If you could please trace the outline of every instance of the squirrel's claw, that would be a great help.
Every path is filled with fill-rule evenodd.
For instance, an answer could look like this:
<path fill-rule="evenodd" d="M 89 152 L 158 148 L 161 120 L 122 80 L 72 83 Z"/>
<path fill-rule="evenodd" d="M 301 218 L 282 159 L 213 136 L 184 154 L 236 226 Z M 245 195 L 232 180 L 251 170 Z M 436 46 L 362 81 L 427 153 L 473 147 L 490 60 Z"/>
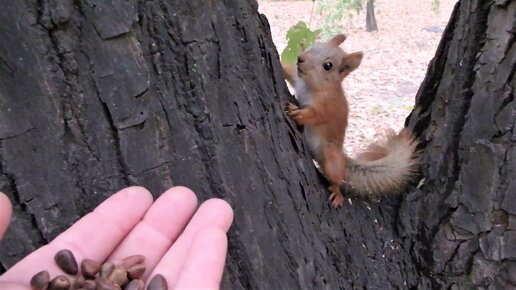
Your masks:
<path fill-rule="evenodd" d="M 299 110 L 299 107 L 289 102 L 288 104 L 287 102 L 286 109 L 287 113 L 290 114 L 294 111 Z"/>
<path fill-rule="evenodd" d="M 287 106 L 286 111 L 287 115 L 291 118 L 299 125 L 303 125 L 303 123 L 302 110 L 297 106 L 291 103 L 288 103 Z"/>
<path fill-rule="evenodd" d="M 332 207 L 335 208 L 341 207 L 343 205 L 344 197 L 339 193 L 332 192 L 330 195 L 329 200 L 331 204 Z"/>

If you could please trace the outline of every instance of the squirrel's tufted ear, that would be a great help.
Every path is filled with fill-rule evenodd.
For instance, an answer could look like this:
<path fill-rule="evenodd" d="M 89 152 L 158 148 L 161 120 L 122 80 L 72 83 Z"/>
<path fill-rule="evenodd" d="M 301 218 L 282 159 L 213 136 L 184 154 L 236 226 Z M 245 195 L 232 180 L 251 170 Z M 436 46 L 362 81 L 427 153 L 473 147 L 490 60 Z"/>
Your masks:
<path fill-rule="evenodd" d="M 347 35 L 341 34 L 334 36 L 329 42 L 335 46 L 339 46 L 347 37 L 345 36 Z"/>
<path fill-rule="evenodd" d="M 363 57 L 363 52 L 359 51 L 361 52 L 355 52 L 350 54 L 346 54 L 346 55 L 342 57 L 342 61 L 340 66 L 339 71 L 341 74 L 345 74 L 344 76 L 348 74 L 357 68 L 360 64 Z"/>

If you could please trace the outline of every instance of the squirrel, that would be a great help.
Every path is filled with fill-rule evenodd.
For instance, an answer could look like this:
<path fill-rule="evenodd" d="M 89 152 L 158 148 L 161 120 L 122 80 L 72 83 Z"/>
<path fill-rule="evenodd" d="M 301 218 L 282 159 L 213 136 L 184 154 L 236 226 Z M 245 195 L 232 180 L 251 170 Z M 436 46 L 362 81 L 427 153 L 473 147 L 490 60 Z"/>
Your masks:
<path fill-rule="evenodd" d="M 343 150 L 344 139 L 348 121 L 349 106 L 342 85 L 342 80 L 359 66 L 363 57 L 363 52 L 346 53 L 338 46 L 347 38 L 341 33 L 327 42 L 316 42 L 300 54 L 297 59 L 297 69 L 294 65 L 282 64 L 285 79 L 294 87 L 299 107 L 291 103 L 287 103 L 286 114 L 299 125 L 303 125 L 305 129 L 305 138 L 312 154 L 329 183 L 330 196 L 329 201 L 334 208 L 342 206 L 344 197 L 341 191 L 341 185 L 344 180 L 358 196 L 375 198 L 398 193 L 404 189 L 416 172 L 419 164 L 416 151 L 417 141 L 410 130 L 406 128 L 402 129 L 399 134 L 390 133 L 383 142 L 373 143 L 363 152 L 359 154 L 353 159 L 347 156 Z"/>

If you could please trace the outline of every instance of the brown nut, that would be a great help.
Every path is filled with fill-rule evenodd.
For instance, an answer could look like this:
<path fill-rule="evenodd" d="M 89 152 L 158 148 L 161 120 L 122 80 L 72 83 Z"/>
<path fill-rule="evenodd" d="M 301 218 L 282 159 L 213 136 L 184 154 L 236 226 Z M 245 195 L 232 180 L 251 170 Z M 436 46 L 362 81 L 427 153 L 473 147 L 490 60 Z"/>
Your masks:
<path fill-rule="evenodd" d="M 115 284 L 123 287 L 124 286 L 128 283 L 128 275 L 126 267 L 124 265 L 120 264 L 121 265 L 116 265 L 111 273 L 108 277 L 108 280 L 112 281 Z"/>
<path fill-rule="evenodd" d="M 81 263 L 81 273 L 87 278 L 94 278 L 97 273 L 99 272 L 101 267 L 100 263 L 91 259 L 84 259 Z"/>
<path fill-rule="evenodd" d="M 98 276 L 95 280 L 96 286 L 96 290 L 116 290 L 121 289 L 120 286 L 116 285 L 111 281 L 104 277 Z"/>
<path fill-rule="evenodd" d="M 71 289 L 78 289 L 83 288 L 85 281 L 85 277 L 79 274 L 71 279 Z"/>
<path fill-rule="evenodd" d="M 124 288 L 124 290 L 144 290 L 145 286 L 145 283 L 142 281 L 144 280 L 137 279 L 130 281 Z"/>
<path fill-rule="evenodd" d="M 103 264 L 102 265 L 100 271 L 100 276 L 107 278 L 111 273 L 114 269 L 115 265 L 111 262 L 108 261 Z"/>
<path fill-rule="evenodd" d="M 83 289 L 88 290 L 96 290 L 96 284 L 95 280 L 86 280 L 82 286 Z"/>
<path fill-rule="evenodd" d="M 46 270 L 42 271 L 41 271 L 33 276 L 30 281 L 30 283 L 31 287 L 35 290 L 42 290 L 47 289 L 50 279 L 49 272 Z"/>
<path fill-rule="evenodd" d="M 132 266 L 127 269 L 129 279 L 140 279 L 143 275 L 146 269 L 145 265 L 141 264 L 137 264 Z"/>
<path fill-rule="evenodd" d="M 159 274 L 157 274 L 151 279 L 147 287 L 147 290 L 168 290 L 168 286 L 167 285 L 166 280 L 163 275 Z"/>
<path fill-rule="evenodd" d="M 75 258 L 73 254 L 70 250 L 64 249 L 59 251 L 58 251 L 54 257 L 54 260 L 61 270 L 68 274 L 74 275 L 78 273 L 78 265 Z"/>
<path fill-rule="evenodd" d="M 70 288 L 71 284 L 69 278 L 63 275 L 59 275 L 50 281 L 49 285 L 48 290 L 67 290 Z"/>

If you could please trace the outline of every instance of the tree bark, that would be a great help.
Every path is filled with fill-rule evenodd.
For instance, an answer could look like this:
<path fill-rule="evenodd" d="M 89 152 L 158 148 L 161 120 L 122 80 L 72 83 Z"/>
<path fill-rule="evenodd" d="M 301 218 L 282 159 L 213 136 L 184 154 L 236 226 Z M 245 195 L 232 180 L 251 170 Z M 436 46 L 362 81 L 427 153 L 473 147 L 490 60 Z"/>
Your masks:
<path fill-rule="evenodd" d="M 377 31 L 378 29 L 375 15 L 374 8 L 374 0 L 367 0 L 366 7 L 366 31 L 368 32 Z"/>
<path fill-rule="evenodd" d="M 514 179 L 516 168 L 515 132 L 516 108 L 514 97 L 516 58 L 515 35 L 516 1 L 460 1 L 456 6 L 438 49 L 416 98 L 416 106 L 408 121 L 409 126 L 415 128 L 423 142 L 422 165 L 423 186 L 406 197 L 400 208 L 399 231 L 406 242 L 405 247 L 410 248 L 418 268 L 425 274 L 420 283 L 426 287 L 441 288 L 470 289 L 476 287 L 495 289 L 513 289 L 516 284 L 516 205 L 515 201 L 516 185 Z"/>
<path fill-rule="evenodd" d="M 202 200 L 212 197 L 225 198 L 235 209 L 235 221 L 229 233 L 229 251 L 222 289 L 277 289 L 424 288 L 514 285 L 516 248 L 514 195 L 516 184 L 511 178 L 516 170 L 514 143 L 514 77 L 515 57 L 513 24 L 516 6 L 515 1 L 459 1 L 417 98 L 416 106 L 407 124 L 421 137 L 423 185 L 396 199 L 375 202 L 353 199 L 340 210 L 329 209 L 324 181 L 317 173 L 295 125 L 284 115 L 283 106 L 289 97 L 265 16 L 258 14 L 256 1 L 52 1 L 1 1 L 0 21 L 0 188 L 14 201 L 14 218 L 0 250 L 0 263 L 4 270 L 38 247 L 45 244 L 112 193 L 128 185 L 144 185 L 156 196 L 172 185 L 188 185 Z"/>

